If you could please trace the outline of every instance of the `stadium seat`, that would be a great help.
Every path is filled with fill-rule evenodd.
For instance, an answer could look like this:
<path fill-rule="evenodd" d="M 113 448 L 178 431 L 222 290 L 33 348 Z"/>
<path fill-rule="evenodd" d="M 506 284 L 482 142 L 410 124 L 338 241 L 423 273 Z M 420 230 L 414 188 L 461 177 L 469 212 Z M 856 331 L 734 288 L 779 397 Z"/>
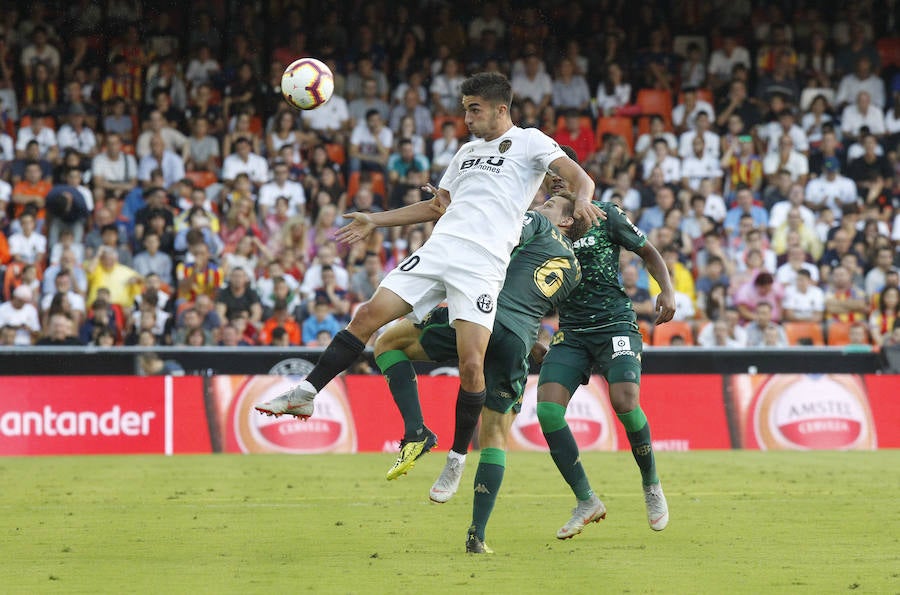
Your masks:
<path fill-rule="evenodd" d="M 633 124 L 631 118 L 625 117 L 609 117 L 598 119 L 596 130 L 597 148 L 602 148 L 603 144 L 603 136 L 606 134 L 613 134 L 622 137 L 628 145 L 629 149 L 633 151 L 634 143 L 634 137 Z"/>
<path fill-rule="evenodd" d="M 789 344 L 793 346 L 804 345 L 812 345 L 821 346 L 825 345 L 822 327 L 821 323 L 811 322 L 787 322 L 783 325 Z"/>
<path fill-rule="evenodd" d="M 651 345 L 652 333 L 652 325 L 648 322 L 641 319 L 638 323 L 639 331 L 642 335 L 642 339 L 645 345 Z"/>
<path fill-rule="evenodd" d="M 711 90 L 706 88 L 697 89 L 697 99 L 709 103 L 714 106 L 715 102 L 713 94 Z M 683 92 L 679 94 L 678 102 L 683 104 L 684 96 Z"/>
<path fill-rule="evenodd" d="M 369 172 L 372 183 L 372 190 L 377 194 L 379 194 L 386 199 L 386 188 L 384 175 L 379 172 Z M 350 176 L 347 189 L 348 198 L 351 200 L 359 189 L 361 172 L 353 172 Z"/>
<path fill-rule="evenodd" d="M 442 136 L 441 131 L 443 124 L 448 121 L 454 122 L 456 129 L 455 137 L 460 139 L 464 137 L 468 136 L 468 128 L 465 123 L 464 117 L 460 116 L 436 116 L 433 120 L 433 131 L 432 138 L 437 139 Z"/>
<path fill-rule="evenodd" d="M 342 166 L 346 163 L 346 153 L 343 145 L 336 143 L 327 143 L 325 147 L 328 157 L 332 161 Z"/>
<path fill-rule="evenodd" d="M 830 346 L 843 346 L 849 344 L 849 333 L 852 323 L 839 321 L 833 321 L 827 324 L 827 344 Z"/>
<path fill-rule="evenodd" d="M 636 104 L 641 108 L 642 115 L 650 115 L 657 114 L 663 117 L 668 127 L 671 127 L 672 97 L 671 92 L 666 90 L 648 89 L 642 89 L 638 91 Z"/>
<path fill-rule="evenodd" d="M 257 115 L 251 116 L 249 131 L 258 136 L 263 137 L 263 125 L 262 118 Z"/>
<path fill-rule="evenodd" d="M 195 187 L 204 189 L 218 181 L 216 174 L 209 171 L 189 171 L 184 175 L 194 183 Z"/>
<path fill-rule="evenodd" d="M 590 130 L 593 126 L 593 122 L 589 116 L 580 116 L 579 120 L 580 122 L 580 128 Z M 565 125 L 565 116 L 560 115 L 557 119 L 556 126 L 557 130 L 563 129 Z"/>
<path fill-rule="evenodd" d="M 654 327 L 652 337 L 654 346 L 665 347 L 670 346 L 673 338 L 679 335 L 684 341 L 684 345 L 689 346 L 694 345 L 694 339 L 690 324 L 686 321 L 674 321 L 674 320 Z"/>
<path fill-rule="evenodd" d="M 884 38 L 880 39 L 876 42 L 876 46 L 883 69 L 887 67 L 894 66 L 900 67 L 900 37 Z"/>

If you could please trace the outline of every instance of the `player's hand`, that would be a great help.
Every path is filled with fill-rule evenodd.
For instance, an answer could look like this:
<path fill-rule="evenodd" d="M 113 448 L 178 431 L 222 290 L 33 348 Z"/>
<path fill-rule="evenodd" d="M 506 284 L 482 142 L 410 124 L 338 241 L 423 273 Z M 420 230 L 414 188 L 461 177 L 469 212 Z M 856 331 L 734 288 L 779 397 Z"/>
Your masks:
<path fill-rule="evenodd" d="M 449 194 L 446 190 L 442 191 L 434 186 L 430 182 L 420 187 L 421 190 L 432 194 L 438 205 L 444 210 L 446 209 L 449 204 Z"/>
<path fill-rule="evenodd" d="M 549 349 L 547 345 L 538 341 L 533 345 L 530 353 L 532 361 L 537 365 L 540 365 L 543 361 L 545 356 Z"/>
<path fill-rule="evenodd" d="M 581 219 L 585 218 L 589 219 L 594 226 L 598 225 L 600 220 L 606 220 L 606 213 L 591 201 L 586 199 L 576 199 L 573 216 L 577 219 Z"/>
<path fill-rule="evenodd" d="M 656 302 L 655 310 L 657 314 L 656 324 L 661 324 L 672 320 L 675 313 L 675 304 L 674 295 L 671 293 L 663 292 L 658 295 Z"/>
<path fill-rule="evenodd" d="M 336 235 L 336 239 L 340 242 L 351 244 L 363 240 L 369 236 L 376 226 L 369 214 L 360 212 L 353 212 L 342 215 L 346 219 L 351 219 L 352 221 L 339 229 Z"/>

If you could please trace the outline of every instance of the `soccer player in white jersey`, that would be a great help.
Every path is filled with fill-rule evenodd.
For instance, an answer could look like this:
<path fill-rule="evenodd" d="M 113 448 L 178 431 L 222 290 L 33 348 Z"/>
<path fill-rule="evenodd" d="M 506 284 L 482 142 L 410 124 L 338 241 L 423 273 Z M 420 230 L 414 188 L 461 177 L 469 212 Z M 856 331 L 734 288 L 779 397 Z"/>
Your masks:
<path fill-rule="evenodd" d="M 457 152 L 436 189 L 428 185 L 434 198 L 388 212 L 344 215 L 354 220 L 341 230 L 340 240 L 352 243 L 366 236 L 374 226 L 392 226 L 437 220 L 430 239 L 386 276 L 371 299 L 359 307 L 347 327 L 335 336 L 305 380 L 282 395 L 255 407 L 259 412 L 271 415 L 289 414 L 304 420 L 314 413 L 314 396 L 358 358 L 371 336 L 385 324 L 410 313 L 418 320 L 444 300 L 448 303 L 450 322 L 456 328 L 460 378 L 457 418 L 477 420 L 485 399 L 484 356 L 494 322 L 496 299 L 502 287 L 510 255 L 519 238 L 523 216 L 548 170 L 567 180 L 576 196 L 575 218 L 587 218 L 596 225 L 606 215 L 592 203 L 594 183 L 576 162 L 572 161 L 553 140 L 538 130 L 514 127 L 509 112 L 512 94 L 509 81 L 499 73 L 479 73 L 466 80 L 461 87 L 466 124 L 476 140 L 464 144 Z M 424 430 L 420 440 L 434 445 L 436 438 Z"/>

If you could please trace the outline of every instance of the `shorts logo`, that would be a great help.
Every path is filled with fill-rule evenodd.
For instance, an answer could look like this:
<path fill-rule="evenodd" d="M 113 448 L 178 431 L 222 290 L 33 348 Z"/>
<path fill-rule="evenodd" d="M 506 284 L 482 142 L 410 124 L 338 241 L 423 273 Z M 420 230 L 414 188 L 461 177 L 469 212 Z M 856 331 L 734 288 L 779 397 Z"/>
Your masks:
<path fill-rule="evenodd" d="M 512 142 L 512 141 L 508 139 L 504 139 L 499 145 L 499 151 L 501 154 L 504 153 L 510 149 Z"/>
<path fill-rule="evenodd" d="M 628 356 L 635 357 L 636 355 L 631 346 L 631 338 L 628 336 L 614 336 L 612 339 L 612 351 L 613 349 L 612 358 L 614 359 L 620 356 Z"/>
<path fill-rule="evenodd" d="M 482 294 L 476 299 L 476 304 L 479 310 L 484 313 L 490 313 L 493 309 L 493 298 L 488 294 Z"/>

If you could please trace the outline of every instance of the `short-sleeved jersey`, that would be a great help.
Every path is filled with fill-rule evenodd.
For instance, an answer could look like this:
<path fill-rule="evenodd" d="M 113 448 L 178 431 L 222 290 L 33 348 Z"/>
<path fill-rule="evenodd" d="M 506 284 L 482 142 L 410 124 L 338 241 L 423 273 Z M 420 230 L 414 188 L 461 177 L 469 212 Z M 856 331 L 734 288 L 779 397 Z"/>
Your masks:
<path fill-rule="evenodd" d="M 525 214 L 519 245 L 513 250 L 503 286 L 498 298 L 498 306 L 495 324 L 499 323 L 519 337 L 528 349 L 536 342 L 542 317 L 558 307 L 577 285 L 581 278 L 581 270 L 570 240 L 541 213 L 530 211 Z"/>
<path fill-rule="evenodd" d="M 449 235 L 476 243 L 500 261 L 504 267 L 508 264 L 511 252 L 518 242 L 522 218 L 552 162 L 565 155 L 555 141 L 537 129 L 522 129 L 514 126 L 501 136 L 489 142 L 481 139 L 465 143 L 453 157 L 439 185 L 450 193 L 451 203 L 434 227 L 431 238 Z"/>
<path fill-rule="evenodd" d="M 579 330 L 597 329 L 619 324 L 630 325 L 636 329 L 636 318 L 631 301 L 625 293 L 619 279 L 619 256 L 621 247 L 635 252 L 646 244 L 647 238 L 628 218 L 620 208 L 609 202 L 595 202 L 607 215 L 607 219 L 594 226 L 581 238 L 574 243 L 574 249 L 582 270 L 582 280 L 560 307 L 560 328 Z"/>

